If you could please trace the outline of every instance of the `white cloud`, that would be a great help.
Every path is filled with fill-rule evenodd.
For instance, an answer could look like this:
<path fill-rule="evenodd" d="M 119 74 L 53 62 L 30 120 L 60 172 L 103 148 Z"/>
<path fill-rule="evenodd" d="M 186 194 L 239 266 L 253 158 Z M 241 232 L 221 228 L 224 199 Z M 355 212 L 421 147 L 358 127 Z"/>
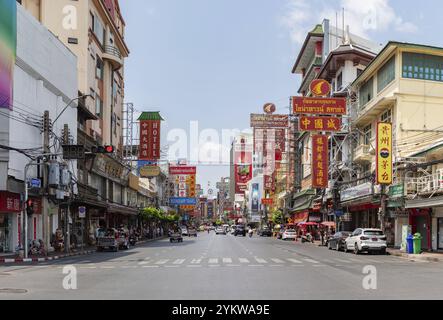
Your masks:
<path fill-rule="evenodd" d="M 369 33 L 382 32 L 392 29 L 398 32 L 407 33 L 413 33 L 417 31 L 417 26 L 410 22 L 404 21 L 404 19 L 398 15 L 390 4 L 390 0 L 337 0 L 328 2 L 316 0 L 288 0 L 286 13 L 281 19 L 281 23 L 289 30 L 291 39 L 294 43 L 298 44 L 302 43 L 308 31 L 312 30 L 315 24 L 321 23 L 324 18 L 330 19 L 331 24 L 335 24 L 337 11 L 339 14 L 339 26 L 341 26 L 342 14 L 342 8 L 345 8 L 345 23 L 349 26 L 352 33 L 365 37 L 369 37 Z"/>

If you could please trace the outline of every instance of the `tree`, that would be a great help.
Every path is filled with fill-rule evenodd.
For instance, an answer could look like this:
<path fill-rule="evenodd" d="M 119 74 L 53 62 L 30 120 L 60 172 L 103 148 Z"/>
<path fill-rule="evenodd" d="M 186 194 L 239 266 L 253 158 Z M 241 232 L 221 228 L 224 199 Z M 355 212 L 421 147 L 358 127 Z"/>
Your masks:
<path fill-rule="evenodd" d="M 276 210 L 272 213 L 272 217 L 271 219 L 274 224 L 282 224 L 283 222 L 283 215 L 282 211 L 278 210 Z"/>

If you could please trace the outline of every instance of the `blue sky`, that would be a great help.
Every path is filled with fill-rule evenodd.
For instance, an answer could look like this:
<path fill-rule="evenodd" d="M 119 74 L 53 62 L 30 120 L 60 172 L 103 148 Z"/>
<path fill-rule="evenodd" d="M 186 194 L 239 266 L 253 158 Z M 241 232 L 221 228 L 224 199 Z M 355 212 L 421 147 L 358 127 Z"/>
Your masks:
<path fill-rule="evenodd" d="M 300 81 L 299 77 L 291 74 L 293 63 L 306 33 L 326 17 L 335 18 L 335 12 L 345 7 L 345 19 L 352 32 L 383 44 L 390 40 L 404 41 L 443 46 L 443 38 L 440 34 L 443 27 L 441 16 L 443 5 L 442 0 L 424 0 L 420 2 L 409 0 L 335 0 L 330 1 L 304 0 L 122 0 L 120 4 L 127 24 L 126 37 L 131 53 L 126 62 L 126 100 L 135 104 L 136 109 L 143 111 L 160 111 L 166 121 L 163 125 L 162 145 L 168 144 L 166 135 L 171 129 L 179 128 L 189 131 L 189 121 L 198 121 L 200 129 L 241 129 L 249 128 L 249 114 L 261 112 L 264 102 L 275 102 L 280 113 L 288 113 L 289 96 L 295 95 Z M 199 166 L 198 182 L 207 187 L 209 180 L 213 186 L 223 176 L 229 176 L 229 166 Z"/>

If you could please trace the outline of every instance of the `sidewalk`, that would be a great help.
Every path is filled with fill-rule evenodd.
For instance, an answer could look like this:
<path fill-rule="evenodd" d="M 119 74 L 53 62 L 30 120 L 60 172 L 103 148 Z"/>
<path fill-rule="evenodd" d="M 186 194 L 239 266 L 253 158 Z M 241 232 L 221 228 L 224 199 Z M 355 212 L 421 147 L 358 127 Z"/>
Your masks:
<path fill-rule="evenodd" d="M 90 255 L 96 252 L 96 246 L 92 247 L 88 247 L 81 251 L 77 250 L 68 254 L 61 252 L 55 252 L 49 253 L 47 257 L 37 256 L 29 257 L 28 259 L 20 258 L 18 254 L 14 254 L 4 255 L 0 256 L 0 265 L 8 264 L 31 263 L 38 263 L 50 261 L 63 259 L 65 258 L 86 255 Z M 138 241 L 136 246 L 142 244 L 156 241 L 165 239 L 168 237 L 162 237 L 160 238 Z"/>
<path fill-rule="evenodd" d="M 391 255 L 401 257 L 407 258 L 414 261 L 438 262 L 443 262 L 443 254 L 441 253 L 431 253 L 425 252 L 419 255 L 413 254 L 408 254 L 397 249 L 394 249 L 388 248 L 387 252 Z"/>

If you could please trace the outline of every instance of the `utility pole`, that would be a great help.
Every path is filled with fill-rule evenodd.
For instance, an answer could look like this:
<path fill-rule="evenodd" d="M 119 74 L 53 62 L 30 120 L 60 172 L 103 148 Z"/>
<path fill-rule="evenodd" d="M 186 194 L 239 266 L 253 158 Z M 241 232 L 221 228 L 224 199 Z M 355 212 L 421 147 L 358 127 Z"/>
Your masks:
<path fill-rule="evenodd" d="M 43 188 L 44 192 L 42 202 L 42 235 L 44 243 L 46 248 L 50 248 L 49 225 L 49 207 L 48 196 L 49 192 L 48 187 L 48 167 L 47 163 L 43 163 L 43 171 L 42 169 L 43 177 Z M 43 150 L 45 154 L 50 154 L 50 149 L 49 145 L 50 143 L 50 130 L 51 124 L 49 111 L 46 110 L 44 113 L 43 126 Z M 47 255 L 48 250 L 45 250 Z"/>
<path fill-rule="evenodd" d="M 384 234 L 385 232 L 385 218 L 387 211 L 387 202 L 386 185 L 382 185 L 381 188 L 381 205 L 380 218 L 381 228 L 383 232 Z"/>
<path fill-rule="evenodd" d="M 68 253 L 70 252 L 70 229 L 69 220 L 70 204 L 70 200 L 69 198 L 67 208 L 65 212 L 65 252 Z M 64 143 L 65 145 L 69 145 L 69 128 L 68 123 L 64 125 L 63 137 Z"/>

